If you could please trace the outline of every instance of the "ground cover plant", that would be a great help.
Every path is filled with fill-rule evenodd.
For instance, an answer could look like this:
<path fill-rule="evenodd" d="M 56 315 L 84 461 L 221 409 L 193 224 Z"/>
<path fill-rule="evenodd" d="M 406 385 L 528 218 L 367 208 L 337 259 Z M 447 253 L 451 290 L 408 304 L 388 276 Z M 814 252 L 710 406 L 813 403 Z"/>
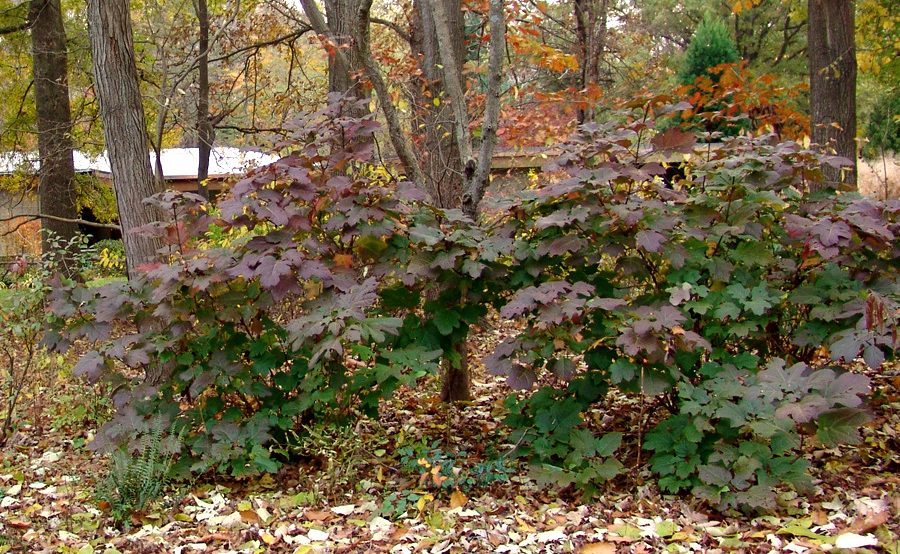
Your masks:
<path fill-rule="evenodd" d="M 213 208 L 197 196 L 168 193 L 151 200 L 172 218 L 143 230 L 166 239 L 168 261 L 145 267 L 143 279 L 92 286 L 61 280 L 54 283 L 46 343 L 55 350 L 80 349 L 75 372 L 112 389 L 116 416 L 98 430 L 93 449 L 118 452 L 113 471 L 130 478 L 126 456 L 178 478 L 229 478 L 304 486 L 303 468 L 318 467 L 341 487 L 308 489 L 279 505 L 285 512 L 349 495 L 382 494 L 359 513 L 378 514 L 376 527 L 410 518 L 438 530 L 450 525 L 440 506 L 463 513 L 474 496 L 507 488 L 541 498 L 548 485 L 564 498 L 604 507 L 605 498 L 651 486 L 657 493 L 695 496 L 692 506 L 762 515 L 797 508 L 821 486 L 822 471 L 811 458 L 859 441 L 874 408 L 897 400 L 872 399 L 873 380 L 892 370 L 897 328 L 897 203 L 806 191 L 824 165 L 843 163 L 772 135 L 738 136 L 700 145 L 695 134 L 657 123 L 691 108 L 665 97 L 647 96 L 624 106 L 604 122 L 586 124 L 535 187 L 498 201 L 478 223 L 456 211 L 433 208 L 411 184 L 394 183 L 370 167 L 376 123 L 332 105 L 303 119 L 284 159 L 249 175 Z M 473 403 L 480 432 L 451 425 L 466 409 L 435 408 L 440 439 L 403 422 L 403 411 L 427 412 L 440 359 L 461 365 L 466 354 L 515 392 L 491 386 L 492 404 Z M 261 534 L 274 506 L 268 501 L 254 507 L 239 505 L 231 522 L 257 524 L 262 544 L 288 543 L 289 532 Z M 141 484 L 132 504 L 134 519 L 115 513 L 121 523 L 139 523 L 154 512 Z M 538 533 L 531 543 L 581 545 L 598 538 Z M 636 543 L 646 531 L 622 522 L 613 534 Z M 652 536 L 663 539 L 677 534 L 671 524 L 653 520 Z M 196 506 L 210 505 L 224 507 L 216 489 L 207 488 Z M 825 537 L 800 521 L 788 535 Z M 477 344 L 489 326 L 505 330 L 486 345 Z M 355 502 L 330 514 L 349 516 L 363 504 Z M 314 452 L 327 442 L 334 451 L 324 458 Z M 309 507 L 307 521 L 329 521 Z M 666 165 L 683 164 L 675 179 Z"/>

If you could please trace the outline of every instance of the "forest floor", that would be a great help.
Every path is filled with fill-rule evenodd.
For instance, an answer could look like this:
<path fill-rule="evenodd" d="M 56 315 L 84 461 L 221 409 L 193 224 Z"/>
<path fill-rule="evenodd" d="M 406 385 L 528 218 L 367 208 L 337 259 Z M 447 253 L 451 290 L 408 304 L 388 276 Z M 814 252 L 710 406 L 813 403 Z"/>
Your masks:
<path fill-rule="evenodd" d="M 661 496 L 640 457 L 639 436 L 627 433 L 620 458 L 628 470 L 588 503 L 572 492 L 541 487 L 507 457 L 511 448 L 499 418 L 508 391 L 503 381 L 476 371 L 474 387 L 477 399 L 463 408 L 438 403 L 435 383 L 429 391 L 402 391 L 383 407 L 380 422 L 362 420 L 350 434 L 319 436 L 323 454 L 269 476 L 245 481 L 201 482 L 174 488 L 162 503 L 134 518 L 126 529 L 117 529 L 95 499 L 94 489 L 107 464 L 86 447 L 105 405 L 94 390 L 61 374 L 47 376 L 26 399 L 26 421 L 0 456 L 0 552 L 122 553 L 269 552 L 279 553 L 432 552 L 554 552 L 610 553 L 677 552 L 900 552 L 900 371 L 896 367 L 873 372 L 872 421 L 865 427 L 862 445 L 840 449 L 806 448 L 816 485 L 810 495 L 781 494 L 777 511 L 764 515 L 722 514 L 689 497 Z M 606 429 L 645 429 L 651 421 L 637 421 L 644 414 L 659 418 L 657 407 L 611 393 L 608 404 L 589 416 Z M 493 470 L 494 484 L 461 491 L 430 488 L 430 466 L 451 464 L 464 473 L 480 462 Z M 489 348 L 499 330 L 480 334 L 477 346 Z M 425 450 L 431 461 L 416 459 Z"/>

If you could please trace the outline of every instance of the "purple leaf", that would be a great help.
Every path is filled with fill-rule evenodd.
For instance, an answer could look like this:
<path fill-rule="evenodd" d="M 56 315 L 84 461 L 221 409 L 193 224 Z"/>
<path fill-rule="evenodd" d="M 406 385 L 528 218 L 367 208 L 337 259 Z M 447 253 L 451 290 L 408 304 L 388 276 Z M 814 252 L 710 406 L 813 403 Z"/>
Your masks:
<path fill-rule="evenodd" d="M 651 143 L 657 151 L 671 151 L 688 153 L 692 151 L 697 139 L 694 133 L 682 131 L 676 127 L 674 127 L 661 134 L 657 135 L 651 139 Z"/>
<path fill-rule="evenodd" d="M 73 373 L 79 377 L 85 377 L 92 382 L 99 380 L 107 366 L 105 358 L 98 351 L 89 351 L 81 357 L 73 369 Z"/>
<path fill-rule="evenodd" d="M 516 363 L 511 366 L 511 369 L 507 377 L 507 383 L 509 387 L 515 390 L 527 390 L 531 389 L 536 381 L 536 376 L 533 370 L 525 366 L 526 365 Z"/>
<path fill-rule="evenodd" d="M 866 376 L 854 373 L 847 372 L 842 374 L 824 389 L 823 394 L 825 397 L 835 403 L 852 408 L 862 405 L 862 398 L 870 392 L 870 380 Z"/>
<path fill-rule="evenodd" d="M 680 286 L 672 287 L 666 290 L 671 293 L 669 301 L 673 306 L 677 306 L 691 299 L 691 285 L 688 283 L 684 283 Z"/>
<path fill-rule="evenodd" d="M 292 268 L 288 262 L 269 256 L 262 257 L 258 266 L 255 271 L 255 274 L 260 277 L 260 282 L 263 287 L 271 289 L 276 288 L 282 280 L 292 274 Z"/>
<path fill-rule="evenodd" d="M 605 311 L 612 311 L 624 306 L 627 304 L 624 300 L 615 298 L 595 298 L 588 301 L 588 306 L 592 308 L 598 308 Z"/>
<path fill-rule="evenodd" d="M 813 231 L 823 246 L 827 247 L 836 246 L 845 241 L 850 239 L 852 235 L 851 229 L 845 222 L 841 221 L 834 222 L 829 219 L 825 219 L 815 224 Z"/>
<path fill-rule="evenodd" d="M 870 368 L 875 369 L 879 369 L 885 360 L 885 354 L 879 347 L 873 344 L 868 344 L 863 351 L 863 359 Z"/>
<path fill-rule="evenodd" d="M 559 256 L 569 252 L 576 252 L 585 246 L 585 241 L 579 237 L 571 236 L 567 236 L 554 239 L 549 242 L 541 242 L 536 249 L 537 254 L 543 256 L 548 254 L 552 256 Z"/>
<path fill-rule="evenodd" d="M 645 230 L 637 233 L 636 238 L 637 245 L 647 251 L 656 253 L 660 251 L 665 240 L 665 236 L 658 232 L 653 230 Z"/>
<path fill-rule="evenodd" d="M 839 339 L 833 342 L 829 346 L 829 351 L 832 359 L 836 361 L 842 361 L 852 362 L 858 355 L 862 346 L 862 341 L 857 331 L 849 331 L 842 334 Z"/>

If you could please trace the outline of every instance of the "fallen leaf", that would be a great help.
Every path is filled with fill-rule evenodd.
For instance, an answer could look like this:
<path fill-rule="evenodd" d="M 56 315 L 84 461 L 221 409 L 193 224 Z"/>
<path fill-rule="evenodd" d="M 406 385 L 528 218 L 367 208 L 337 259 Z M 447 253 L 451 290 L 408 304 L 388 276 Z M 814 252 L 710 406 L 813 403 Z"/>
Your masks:
<path fill-rule="evenodd" d="M 867 546 L 875 546 L 878 544 L 878 540 L 874 537 L 870 535 L 864 536 L 854 533 L 844 533 L 836 537 L 835 544 L 836 548 L 859 548 Z"/>
<path fill-rule="evenodd" d="M 858 518 L 850 525 L 849 529 L 852 533 L 863 534 L 868 532 L 888 522 L 889 514 L 887 511 L 882 511 Z"/>
<path fill-rule="evenodd" d="M 577 550 L 578 554 L 616 554 L 616 548 L 615 544 L 606 542 L 595 542 L 597 543 L 585 544 L 581 549 Z"/>
<path fill-rule="evenodd" d="M 467 496 L 458 490 L 455 490 L 451 495 L 450 501 L 450 505 L 451 509 L 459 508 L 465 506 L 468 500 Z"/>
<path fill-rule="evenodd" d="M 537 533 L 536 540 L 541 543 L 553 542 L 565 540 L 568 536 L 561 530 L 564 528 L 561 527 L 548 531 Z"/>
<path fill-rule="evenodd" d="M 243 510 L 239 511 L 241 518 L 244 522 L 255 524 L 261 523 L 261 519 L 255 511 L 251 510 Z"/>
<path fill-rule="evenodd" d="M 30 527 L 32 523 L 22 520 L 12 519 L 6 521 L 6 525 L 18 529 L 26 529 Z"/>
<path fill-rule="evenodd" d="M 344 505 L 331 508 L 331 512 L 340 515 L 350 515 L 355 510 L 356 506 L 352 504 L 347 504 L 349 505 Z"/>
<path fill-rule="evenodd" d="M 333 517 L 331 513 L 326 511 L 309 510 L 304 513 L 303 517 L 310 521 L 326 521 Z"/>

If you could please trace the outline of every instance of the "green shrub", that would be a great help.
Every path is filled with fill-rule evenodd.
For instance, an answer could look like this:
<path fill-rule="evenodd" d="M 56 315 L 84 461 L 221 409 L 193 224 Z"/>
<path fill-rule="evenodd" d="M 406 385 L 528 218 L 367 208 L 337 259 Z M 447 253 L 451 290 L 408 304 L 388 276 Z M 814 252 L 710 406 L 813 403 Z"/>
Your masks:
<path fill-rule="evenodd" d="M 468 458 L 468 452 L 464 450 L 449 452 L 441 448 L 438 441 L 429 442 L 424 439 L 420 442 L 403 446 L 397 449 L 396 454 L 399 458 L 400 468 L 404 474 L 416 478 L 420 489 L 438 493 L 458 490 L 464 492 L 498 483 L 507 482 L 512 469 L 507 459 L 493 455 L 487 454 L 485 460 L 472 464 Z"/>
<path fill-rule="evenodd" d="M 7 283 L 0 283 L 0 445 L 4 444 L 17 425 L 16 413 L 23 398 L 30 395 L 28 389 L 39 382 L 38 375 L 47 369 L 51 361 L 42 342 L 44 333 L 46 298 L 53 286 L 52 277 L 57 272 L 78 273 L 88 266 L 90 253 L 86 248 L 86 238 L 79 235 L 70 240 L 50 237 L 48 250 L 35 260 L 20 257 L 5 268 Z"/>
<path fill-rule="evenodd" d="M 95 243 L 92 247 L 92 251 L 94 255 L 91 278 L 95 279 L 99 278 L 118 277 L 124 276 L 126 263 L 124 244 L 122 240 L 118 239 L 105 239 Z"/>
<path fill-rule="evenodd" d="M 99 431 L 94 447 L 105 451 L 148 431 L 147 422 L 158 415 L 184 433 L 179 469 L 200 473 L 213 470 L 238 476 L 277 471 L 286 458 L 275 450 L 295 441 L 302 430 L 321 424 L 342 424 L 360 414 L 376 415 L 380 401 L 402 385 L 414 385 L 419 378 L 435 370 L 438 354 L 397 333 L 402 327 L 417 328 L 410 308 L 382 312 L 378 294 L 397 282 L 383 267 L 371 268 L 373 256 L 389 248 L 382 237 L 390 237 L 400 224 L 396 216 L 405 209 L 382 182 L 367 178 L 364 168 L 372 154 L 369 140 L 376 127 L 368 118 L 360 121 L 337 117 L 334 105 L 306 119 L 297 134 L 297 152 L 235 185 L 232 196 L 221 200 L 216 210 L 208 210 L 197 195 L 168 192 L 154 199 L 164 213 L 174 214 L 176 221 L 158 224 L 157 232 L 185 239 L 177 256 L 138 279 L 90 289 L 70 282 L 55 288 L 48 344 L 63 350 L 74 340 L 86 340 L 97 346 L 77 363 L 76 374 L 113 383 L 119 414 Z M 179 225 L 179 232 L 169 234 L 170 225 Z"/>

